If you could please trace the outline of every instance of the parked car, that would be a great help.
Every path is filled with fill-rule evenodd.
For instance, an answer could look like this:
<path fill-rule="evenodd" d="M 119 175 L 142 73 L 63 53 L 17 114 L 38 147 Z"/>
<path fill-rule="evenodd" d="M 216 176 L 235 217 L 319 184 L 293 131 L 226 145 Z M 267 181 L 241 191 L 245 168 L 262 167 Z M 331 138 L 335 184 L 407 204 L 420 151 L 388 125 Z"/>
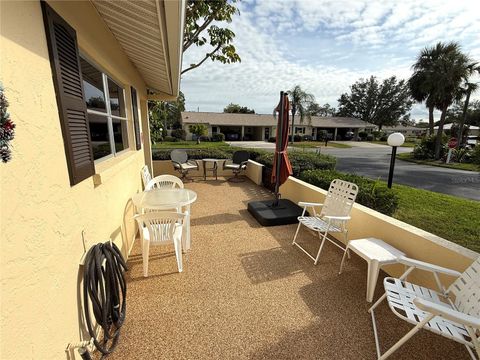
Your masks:
<path fill-rule="evenodd" d="M 344 136 L 344 140 L 352 140 L 354 137 L 354 132 L 350 131 L 346 132 Z"/>

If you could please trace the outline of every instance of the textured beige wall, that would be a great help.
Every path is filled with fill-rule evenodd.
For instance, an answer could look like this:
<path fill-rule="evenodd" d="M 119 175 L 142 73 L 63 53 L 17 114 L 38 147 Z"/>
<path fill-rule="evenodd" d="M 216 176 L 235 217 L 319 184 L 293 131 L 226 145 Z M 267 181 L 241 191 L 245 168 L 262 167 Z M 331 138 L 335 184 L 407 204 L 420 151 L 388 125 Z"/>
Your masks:
<path fill-rule="evenodd" d="M 154 160 L 153 163 L 153 172 L 154 176 L 164 175 L 168 174 L 173 175 L 180 177 L 179 172 L 175 171 L 173 167 L 172 162 L 168 160 Z M 242 173 L 252 180 L 256 184 L 260 185 L 262 180 L 262 169 L 263 165 L 253 161 L 249 160 L 246 170 Z M 200 160 L 198 160 L 199 166 L 199 170 L 190 171 L 187 177 L 203 177 L 203 162 Z M 231 170 L 223 170 L 222 168 L 223 164 L 221 160 L 217 163 L 219 167 L 217 172 L 218 176 L 222 176 L 229 177 L 233 176 Z M 207 171 L 207 178 L 210 179 L 212 178 L 212 171 Z M 210 167 L 212 165 L 209 164 L 206 166 Z"/>
<path fill-rule="evenodd" d="M 377 212 L 359 204 L 355 204 L 351 214 L 352 218 L 348 225 L 349 233 L 349 240 L 371 237 L 375 237 L 381 239 L 404 252 L 410 257 L 460 271 L 468 267 L 479 254 L 432 234 Z M 297 179 L 291 176 L 280 188 L 281 196 L 296 202 L 303 201 L 323 203 L 326 191 Z M 410 275 L 409 279 L 437 289 L 432 276 L 428 273 L 416 271 Z M 398 276 L 404 271 L 403 266 L 389 266 L 384 268 L 389 275 Z M 451 282 L 451 278 L 444 278 L 445 284 Z M 339 250 L 339 265 L 342 253 Z M 317 266 L 321 267 L 321 260 Z M 316 240 L 312 236 L 312 241 Z"/>
<path fill-rule="evenodd" d="M 1 80 L 10 103 L 11 118 L 17 125 L 13 148 L 13 160 L 7 164 L 0 164 L 1 184 L 1 248 L 0 252 L 1 292 L 1 327 L 0 359 L 66 359 L 65 349 L 68 343 L 80 341 L 78 292 L 80 288 L 79 278 L 81 269 L 78 263 L 83 253 L 82 230 L 86 231 L 87 247 L 112 237 L 126 254 L 133 236 L 132 208 L 128 201 L 131 195 L 141 189 L 140 169 L 145 162 L 143 151 L 127 151 L 119 157 L 102 162 L 96 166 L 97 175 L 71 187 L 69 179 L 42 17 L 40 2 L 7 2 L 1 1 Z M 100 19 L 90 2 L 70 3 L 53 3 L 53 7 L 77 30 L 80 48 L 116 79 L 124 84 L 127 90 L 128 117 L 132 121 L 129 86 L 134 85 L 139 93 L 144 127 L 146 123 L 146 96 L 144 83 Z M 133 147 L 133 127 L 130 122 L 130 143 Z"/>

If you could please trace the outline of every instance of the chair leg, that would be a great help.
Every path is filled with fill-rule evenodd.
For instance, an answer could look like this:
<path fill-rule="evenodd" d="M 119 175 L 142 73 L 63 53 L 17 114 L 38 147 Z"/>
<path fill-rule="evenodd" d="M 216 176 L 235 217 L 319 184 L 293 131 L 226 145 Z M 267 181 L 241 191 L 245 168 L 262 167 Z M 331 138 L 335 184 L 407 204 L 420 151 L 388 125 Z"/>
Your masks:
<path fill-rule="evenodd" d="M 343 269 L 345 258 L 346 255 L 349 254 L 349 249 L 347 244 L 347 247 L 346 247 L 343 255 L 342 258 L 340 266 L 339 274 L 341 274 Z"/>
<path fill-rule="evenodd" d="M 300 221 L 297 227 L 297 230 L 296 230 L 292 244 L 293 245 L 297 244 L 296 243 L 296 239 L 300 229 L 301 224 Z"/>
<path fill-rule="evenodd" d="M 148 277 L 148 270 L 149 252 L 150 242 L 144 240 L 143 242 L 142 251 L 143 263 L 143 267 L 144 277 Z"/>
<path fill-rule="evenodd" d="M 182 252 L 181 239 L 175 239 L 174 242 L 175 251 L 176 255 L 177 264 L 179 272 L 182 272 L 183 270 L 182 257 Z"/>
<path fill-rule="evenodd" d="M 379 360 L 383 360 L 386 359 L 392 354 L 400 347 L 406 342 L 421 329 L 425 326 L 425 324 L 429 322 L 434 316 L 433 314 L 430 314 L 427 316 L 412 329 L 406 334 L 396 343 L 382 355 L 381 356 L 378 352 Z"/>
<path fill-rule="evenodd" d="M 314 262 L 314 265 L 317 265 L 320 255 L 326 239 L 328 231 L 328 229 L 327 230 L 324 234 L 322 240 L 320 247 Z M 321 236 L 319 231 L 319 233 L 319 239 Z"/>

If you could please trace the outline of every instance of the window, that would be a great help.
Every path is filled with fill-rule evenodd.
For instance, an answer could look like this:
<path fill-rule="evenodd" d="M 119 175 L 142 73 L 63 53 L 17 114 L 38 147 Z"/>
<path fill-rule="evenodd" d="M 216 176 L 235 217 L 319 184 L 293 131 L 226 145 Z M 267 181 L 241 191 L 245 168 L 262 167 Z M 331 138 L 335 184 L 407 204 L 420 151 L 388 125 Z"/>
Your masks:
<path fill-rule="evenodd" d="M 212 128 L 212 133 L 217 133 L 217 128 L 218 127 L 214 126 Z"/>
<path fill-rule="evenodd" d="M 80 59 L 87 113 L 90 130 L 90 137 L 94 160 L 114 155 L 124 150 L 128 149 L 128 125 L 126 115 L 124 89 L 104 73 L 99 70 L 93 65 L 83 58 Z"/>
<path fill-rule="evenodd" d="M 305 128 L 303 127 L 295 127 L 295 133 L 298 134 L 304 134 L 305 132 Z"/>

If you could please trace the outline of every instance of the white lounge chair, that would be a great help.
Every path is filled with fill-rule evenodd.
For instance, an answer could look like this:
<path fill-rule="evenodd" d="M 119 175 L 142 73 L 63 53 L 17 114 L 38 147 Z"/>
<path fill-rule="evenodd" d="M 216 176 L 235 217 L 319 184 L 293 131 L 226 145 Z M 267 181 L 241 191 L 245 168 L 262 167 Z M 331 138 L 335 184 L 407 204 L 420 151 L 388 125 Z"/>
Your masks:
<path fill-rule="evenodd" d="M 146 191 L 150 190 L 154 188 L 175 188 L 177 187 L 183 189 L 184 185 L 180 178 L 177 177 L 172 175 L 159 175 L 161 176 L 157 176 L 149 181 L 145 187 Z"/>
<path fill-rule="evenodd" d="M 331 183 L 323 204 L 307 202 L 299 202 L 299 206 L 304 207 L 302 216 L 298 217 L 299 222 L 292 244 L 298 247 L 313 260 L 315 265 L 317 264 L 323 247 L 326 239 L 345 252 L 347 250 L 332 239 L 328 237 L 328 233 L 338 233 L 344 236 L 346 247 L 348 240 L 348 231 L 346 225 L 350 218 L 350 213 L 358 192 L 358 185 L 343 180 L 335 179 Z M 312 230 L 318 232 L 321 243 L 315 258 L 300 245 L 296 241 L 301 225 L 303 225 Z M 312 216 L 305 216 L 306 212 L 309 207 L 312 211 Z M 322 207 L 320 214 L 316 213 L 315 207 Z"/>
<path fill-rule="evenodd" d="M 383 360 L 387 358 L 422 328 L 428 330 L 465 345 L 472 359 L 476 359 L 473 349 L 480 355 L 480 256 L 462 273 L 420 261 L 402 257 L 399 261 L 409 267 L 399 279 L 388 277 L 384 279 L 385 294 L 370 308 L 378 358 Z M 390 308 L 397 316 L 415 326 L 385 353 L 381 355 L 375 319 L 374 309 L 386 298 Z M 414 269 L 420 269 L 433 273 L 439 292 L 410 283 L 404 280 Z M 446 290 L 439 280 L 438 274 L 448 275 L 458 278 Z"/>
<path fill-rule="evenodd" d="M 142 250 L 144 276 L 147 277 L 148 275 L 149 249 L 151 245 L 165 245 L 170 243 L 174 244 L 178 269 L 179 273 L 183 271 L 182 260 L 182 235 L 186 232 L 182 231 L 183 225 L 186 215 L 181 213 L 162 211 L 157 211 L 135 216 L 141 234 Z"/>

